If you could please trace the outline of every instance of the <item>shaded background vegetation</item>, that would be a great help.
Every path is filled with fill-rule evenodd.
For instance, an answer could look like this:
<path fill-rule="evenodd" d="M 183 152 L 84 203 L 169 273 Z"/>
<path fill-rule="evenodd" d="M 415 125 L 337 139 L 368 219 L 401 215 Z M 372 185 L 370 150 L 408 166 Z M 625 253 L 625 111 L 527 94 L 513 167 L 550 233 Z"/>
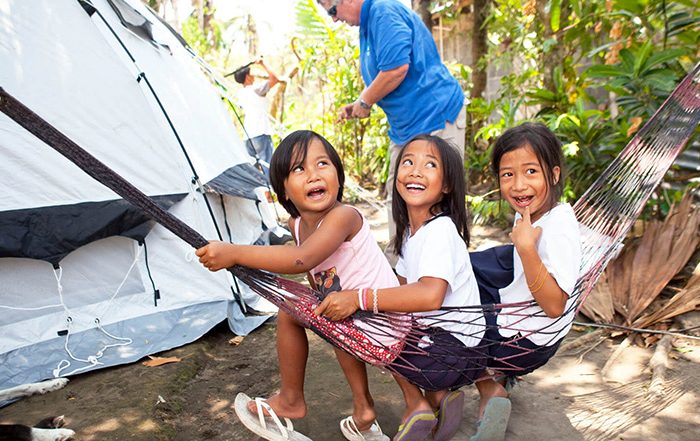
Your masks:
<path fill-rule="evenodd" d="M 564 197 L 571 202 L 578 198 L 668 96 L 678 82 L 700 59 L 700 6 L 698 0 L 413 0 L 412 6 L 435 33 L 463 20 L 470 21 L 470 63 L 444 60 L 464 87 L 468 112 L 467 148 L 465 166 L 470 186 L 468 198 L 475 221 L 504 219 L 505 211 L 488 168 L 490 150 L 495 138 L 505 129 L 525 120 L 540 120 L 556 132 L 564 144 L 569 178 Z M 289 36 L 289 48 L 276 54 L 266 54 L 266 62 L 289 77 L 287 83 L 274 95 L 272 113 L 276 120 L 278 137 L 297 128 L 310 128 L 326 135 L 341 153 L 349 176 L 367 188 L 381 188 L 387 178 L 387 121 L 382 111 L 376 105 L 369 119 L 337 123 L 338 107 L 356 99 L 363 87 L 359 72 L 357 28 L 334 23 L 314 0 L 295 1 L 295 33 Z M 260 35 L 254 19 L 241 5 L 240 13 L 227 21 L 217 20 L 217 0 L 192 0 L 192 14 L 177 24 L 193 49 L 224 74 L 257 57 Z M 674 201 L 678 201 L 688 186 L 695 187 L 698 170 L 670 170 L 666 184 L 659 187 L 643 216 L 662 217 Z M 501 72 L 497 90 L 486 93 L 487 78 L 495 70 Z M 176 0 L 147 0 L 157 10 L 177 6 Z M 244 43 L 245 51 L 234 50 L 233 42 Z M 688 148 L 700 150 L 696 135 Z M 180 10 L 191 2 L 180 0 Z"/>

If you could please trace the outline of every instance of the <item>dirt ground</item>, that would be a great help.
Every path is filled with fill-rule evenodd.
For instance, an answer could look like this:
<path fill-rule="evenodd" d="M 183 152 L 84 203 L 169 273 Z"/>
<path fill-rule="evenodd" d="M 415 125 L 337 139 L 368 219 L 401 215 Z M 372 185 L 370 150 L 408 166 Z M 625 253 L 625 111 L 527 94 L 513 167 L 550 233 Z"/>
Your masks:
<path fill-rule="evenodd" d="M 180 357 L 181 362 L 149 368 L 140 363 L 106 369 L 74 377 L 66 388 L 43 396 L 34 396 L 0 409 L 0 423 L 31 423 L 49 415 L 65 414 L 68 427 L 77 432 L 76 441 L 181 441 L 202 440 L 225 441 L 258 439 L 237 420 L 232 403 L 238 391 L 253 396 L 268 396 L 278 387 L 274 319 L 235 345 L 228 343 L 233 336 L 225 325 L 219 325 L 196 342 L 158 355 Z M 651 396 L 647 394 L 650 376 L 648 364 L 654 350 L 631 346 L 624 351 L 603 380 L 600 370 L 620 343 L 619 339 L 607 339 L 584 347 L 584 353 L 556 355 L 547 365 L 524 378 L 512 393 L 513 409 L 506 440 L 632 440 L 693 441 L 700 439 L 700 347 L 687 340 L 672 352 L 662 394 Z M 296 429 L 317 441 L 344 440 L 337 422 L 351 411 L 350 394 L 329 345 L 309 332 L 311 346 L 306 386 L 308 416 L 294 423 Z M 400 392 L 389 374 L 370 367 L 370 381 L 380 424 L 391 437 L 397 429 L 402 408 Z M 454 440 L 467 440 L 474 431 L 478 395 L 474 387 L 465 387 L 467 397 L 461 429 Z M 502 240 L 503 236 L 493 230 L 474 229 L 474 245 Z M 385 241 L 386 233 L 381 214 L 369 210 L 372 227 L 380 241 Z M 566 338 L 574 338 L 587 330 L 577 329 Z"/>

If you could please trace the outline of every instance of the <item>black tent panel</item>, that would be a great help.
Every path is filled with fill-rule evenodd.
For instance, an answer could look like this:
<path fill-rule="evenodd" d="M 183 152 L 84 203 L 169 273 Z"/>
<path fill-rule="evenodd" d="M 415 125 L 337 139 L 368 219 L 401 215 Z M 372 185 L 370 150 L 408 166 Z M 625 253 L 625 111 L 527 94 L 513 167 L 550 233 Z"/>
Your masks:
<path fill-rule="evenodd" d="M 257 169 L 249 163 L 242 163 L 228 169 L 210 181 L 205 184 L 205 189 L 212 192 L 234 196 L 242 197 L 247 199 L 258 200 L 253 190 L 258 187 L 266 187 L 268 184 L 264 175 Z"/>
<path fill-rule="evenodd" d="M 127 3 L 122 0 L 107 0 L 123 25 L 140 37 L 154 44 L 157 44 L 153 38 L 152 27 L 152 23 L 136 10 Z"/>
<path fill-rule="evenodd" d="M 87 202 L 76 204 L 5 211 L 0 212 L 0 257 L 20 257 L 38 259 L 50 262 L 55 266 L 65 256 L 76 249 L 93 241 L 116 235 L 129 237 L 142 242 L 154 224 L 141 210 L 122 199 L 99 202 Z M 153 196 L 159 206 L 167 210 L 187 194 Z"/>

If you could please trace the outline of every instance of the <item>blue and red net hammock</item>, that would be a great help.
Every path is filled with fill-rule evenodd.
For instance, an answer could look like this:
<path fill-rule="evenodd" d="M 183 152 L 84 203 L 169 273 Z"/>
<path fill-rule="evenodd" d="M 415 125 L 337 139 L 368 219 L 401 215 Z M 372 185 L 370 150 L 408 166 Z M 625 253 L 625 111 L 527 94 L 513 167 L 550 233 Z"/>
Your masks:
<path fill-rule="evenodd" d="M 582 259 L 578 280 L 563 315 L 538 331 L 517 329 L 521 320 L 544 315 L 534 301 L 514 304 L 486 304 L 459 308 L 460 312 L 471 313 L 475 316 L 494 314 L 510 315 L 510 328 L 518 333 L 516 337 L 505 342 L 485 337 L 481 346 L 487 351 L 489 346 L 506 344 L 519 349 L 518 341 L 536 332 L 556 338 L 560 331 L 570 325 L 574 315 L 607 265 L 621 250 L 623 240 L 651 195 L 700 122 L 700 64 L 689 73 L 652 117 L 574 206 L 581 233 Z M 318 293 L 306 286 L 262 271 L 236 266 L 228 270 L 257 293 L 297 319 L 327 341 L 366 362 L 402 374 L 401 369 L 420 371 L 420 367 L 401 361 L 403 355 L 425 353 L 422 342 L 431 336 L 432 330 L 449 320 L 455 308 L 447 308 L 437 311 L 429 318 L 430 326 L 425 327 L 426 317 L 421 317 L 422 325 L 410 315 L 394 313 L 373 314 L 360 312 L 342 321 L 335 322 L 314 315 L 313 310 L 319 302 Z M 151 217 L 195 248 L 207 245 L 207 240 L 181 221 L 162 209 L 149 198 L 0 88 L 0 110 L 77 165 L 87 173 L 145 212 Z M 455 358 L 451 347 L 444 347 L 441 356 L 432 351 L 432 357 L 438 357 L 432 369 L 454 370 Z M 523 348 L 521 353 L 497 360 L 501 372 L 506 375 L 512 370 L 522 370 L 522 363 L 513 363 L 513 358 L 527 355 L 530 350 Z M 475 376 L 475 372 L 462 372 L 465 385 Z M 420 386 L 431 389 L 428 377 L 435 373 L 425 372 L 425 380 Z M 471 369 L 483 370 L 483 364 L 475 364 Z M 481 331 L 467 337 L 480 337 Z"/>

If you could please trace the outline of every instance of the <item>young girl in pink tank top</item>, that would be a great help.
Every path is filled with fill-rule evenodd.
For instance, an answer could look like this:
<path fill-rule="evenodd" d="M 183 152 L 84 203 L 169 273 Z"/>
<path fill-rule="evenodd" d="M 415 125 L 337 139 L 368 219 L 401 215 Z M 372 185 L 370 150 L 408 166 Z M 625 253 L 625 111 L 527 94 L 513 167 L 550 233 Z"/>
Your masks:
<path fill-rule="evenodd" d="M 238 245 L 213 241 L 195 252 L 204 266 L 213 271 L 237 265 L 285 274 L 307 272 L 311 283 L 321 294 L 321 299 L 330 292 L 371 286 L 385 288 L 398 286 L 398 281 L 380 249 L 372 237 L 368 224 L 357 210 L 341 203 L 344 181 L 343 165 L 337 153 L 327 140 L 313 131 L 295 131 L 283 140 L 273 154 L 270 166 L 271 183 L 281 203 L 291 216 L 289 226 L 295 237 L 296 246 L 260 246 Z M 287 418 L 303 418 L 307 410 L 303 392 L 304 376 L 308 353 L 308 342 L 304 326 L 285 312 L 279 311 L 277 325 L 277 344 L 281 384 L 280 392 L 265 400 L 257 398 L 252 400 L 242 393 L 236 399 L 235 410 L 241 420 L 251 431 L 266 439 L 309 439 L 295 431 L 283 427 L 280 423 L 268 425 L 264 418 L 257 418 L 262 413 Z M 336 354 L 351 388 L 354 406 L 353 414 L 340 422 L 341 430 L 346 439 L 389 440 L 379 427 L 368 386 L 365 363 L 336 348 Z M 402 350 L 402 338 L 379 338 L 371 357 L 389 362 Z M 357 334 L 349 336 L 352 341 L 372 340 L 371 334 L 362 333 L 362 325 L 347 328 Z"/>

